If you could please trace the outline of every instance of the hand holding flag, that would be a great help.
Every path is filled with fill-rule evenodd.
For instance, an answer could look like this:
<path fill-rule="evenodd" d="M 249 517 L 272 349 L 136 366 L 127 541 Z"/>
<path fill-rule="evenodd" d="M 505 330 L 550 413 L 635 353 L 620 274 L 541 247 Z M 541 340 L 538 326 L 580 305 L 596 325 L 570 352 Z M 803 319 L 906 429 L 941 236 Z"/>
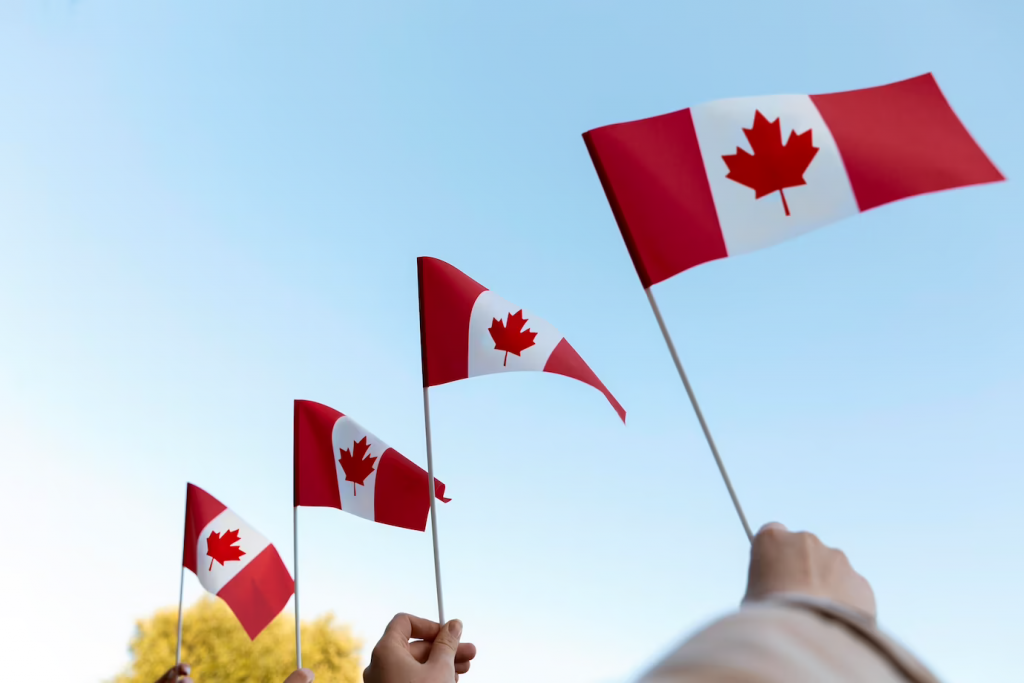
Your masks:
<path fill-rule="evenodd" d="M 397 681 L 416 681 L 420 683 L 449 683 L 469 671 L 471 660 L 476 656 L 476 647 L 471 643 L 460 643 L 463 627 L 461 621 L 453 620 L 442 626 L 436 622 L 406 614 L 398 614 L 392 619 L 380 640 L 373 649 L 370 664 L 364 673 L 364 683 L 391 683 Z"/>

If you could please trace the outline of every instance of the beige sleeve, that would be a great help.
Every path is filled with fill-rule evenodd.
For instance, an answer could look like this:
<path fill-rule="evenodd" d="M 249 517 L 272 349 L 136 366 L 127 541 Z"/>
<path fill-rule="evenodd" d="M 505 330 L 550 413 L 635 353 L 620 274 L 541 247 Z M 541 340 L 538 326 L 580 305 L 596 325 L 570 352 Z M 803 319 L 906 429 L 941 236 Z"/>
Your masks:
<path fill-rule="evenodd" d="M 777 596 L 771 600 L 748 605 L 739 611 L 712 624 L 692 637 L 641 679 L 640 683 L 937 683 L 937 679 L 912 655 L 879 630 L 873 620 L 835 604 L 799 596 Z"/>

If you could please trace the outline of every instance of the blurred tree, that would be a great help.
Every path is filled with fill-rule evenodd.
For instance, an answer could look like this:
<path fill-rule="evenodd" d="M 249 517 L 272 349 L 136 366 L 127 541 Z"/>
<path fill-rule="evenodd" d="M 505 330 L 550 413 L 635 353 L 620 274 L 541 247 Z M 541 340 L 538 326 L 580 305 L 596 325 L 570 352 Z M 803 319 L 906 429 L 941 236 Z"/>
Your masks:
<path fill-rule="evenodd" d="M 182 659 L 192 665 L 192 676 L 197 683 L 281 683 L 295 668 L 294 617 L 280 615 L 252 642 L 226 604 L 219 600 L 205 597 L 185 610 L 183 625 Z M 315 672 L 317 683 L 359 683 L 361 676 L 359 650 L 360 644 L 351 634 L 348 628 L 335 623 L 333 615 L 327 614 L 311 622 L 302 621 L 303 665 Z M 152 683 L 174 664 L 177 624 L 177 609 L 162 609 L 137 623 L 137 630 L 129 645 L 133 661 L 125 672 L 114 679 L 114 683 Z"/>

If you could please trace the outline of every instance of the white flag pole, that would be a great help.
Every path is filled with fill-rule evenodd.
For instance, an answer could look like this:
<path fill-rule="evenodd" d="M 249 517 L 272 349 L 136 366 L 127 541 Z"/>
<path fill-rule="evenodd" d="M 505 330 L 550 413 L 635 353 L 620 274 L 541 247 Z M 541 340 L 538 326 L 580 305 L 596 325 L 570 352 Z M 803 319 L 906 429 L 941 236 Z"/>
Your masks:
<path fill-rule="evenodd" d="M 295 633 L 297 664 L 297 668 L 302 668 L 301 634 L 300 627 L 299 588 L 299 566 L 298 561 L 299 557 L 298 546 L 298 530 L 297 517 L 298 505 L 293 506 L 293 534 L 294 556 L 294 595 L 295 617 Z"/>
<path fill-rule="evenodd" d="M 688 379 L 650 287 L 646 287 L 645 291 L 670 353 L 697 417 L 726 487 L 748 538 L 752 543 L 753 535 L 742 508 L 699 405 L 697 399 Z"/>
<path fill-rule="evenodd" d="M 428 387 L 423 387 L 426 450 L 427 456 L 429 497 L 435 578 L 438 607 L 439 623 L 443 625 L 445 621 L 442 585 L 439 553 L 438 534 L 435 494 L 435 484 L 432 454 L 432 446 Z"/>
<path fill-rule="evenodd" d="M 184 564 L 181 568 L 181 576 L 179 594 L 179 607 L 177 627 L 176 662 L 176 671 L 179 666 L 180 668 L 181 660 L 182 634 L 183 614 L 183 588 L 185 572 Z"/>
<path fill-rule="evenodd" d="M 175 665 L 177 670 L 181 663 L 182 632 L 183 618 L 183 589 L 185 574 L 184 558 L 185 550 L 183 539 L 183 554 L 182 558 L 179 591 L 179 604 L 177 628 L 176 661 Z M 186 495 L 186 502 L 185 521 L 186 533 L 182 535 L 184 540 L 187 536 L 188 504 L 188 495 Z"/>

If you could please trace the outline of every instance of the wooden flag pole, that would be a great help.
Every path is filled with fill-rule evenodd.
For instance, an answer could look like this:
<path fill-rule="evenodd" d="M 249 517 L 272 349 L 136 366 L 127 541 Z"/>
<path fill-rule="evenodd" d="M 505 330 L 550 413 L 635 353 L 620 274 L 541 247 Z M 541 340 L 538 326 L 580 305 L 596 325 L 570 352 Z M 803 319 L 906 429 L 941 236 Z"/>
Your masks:
<path fill-rule="evenodd" d="M 678 372 L 700 424 L 707 442 L 714 457 L 723 480 L 748 538 L 752 543 L 753 534 L 747 520 L 717 448 L 680 360 L 671 337 L 659 309 L 652 291 L 648 286 L 645 291 Z"/>
<path fill-rule="evenodd" d="M 295 633 L 297 664 L 297 668 L 302 668 L 301 634 L 300 627 L 300 620 L 299 597 L 298 532 L 297 515 L 298 505 L 293 506 L 293 534 L 294 556 L 294 595 L 295 617 Z"/>
<path fill-rule="evenodd" d="M 438 607 L 439 623 L 443 625 L 445 621 L 442 585 L 439 554 L 438 533 L 435 494 L 435 484 L 432 454 L 432 446 L 428 387 L 424 386 L 423 390 L 426 450 L 427 456 L 429 497 L 430 505 L 430 513 L 436 588 Z"/>

